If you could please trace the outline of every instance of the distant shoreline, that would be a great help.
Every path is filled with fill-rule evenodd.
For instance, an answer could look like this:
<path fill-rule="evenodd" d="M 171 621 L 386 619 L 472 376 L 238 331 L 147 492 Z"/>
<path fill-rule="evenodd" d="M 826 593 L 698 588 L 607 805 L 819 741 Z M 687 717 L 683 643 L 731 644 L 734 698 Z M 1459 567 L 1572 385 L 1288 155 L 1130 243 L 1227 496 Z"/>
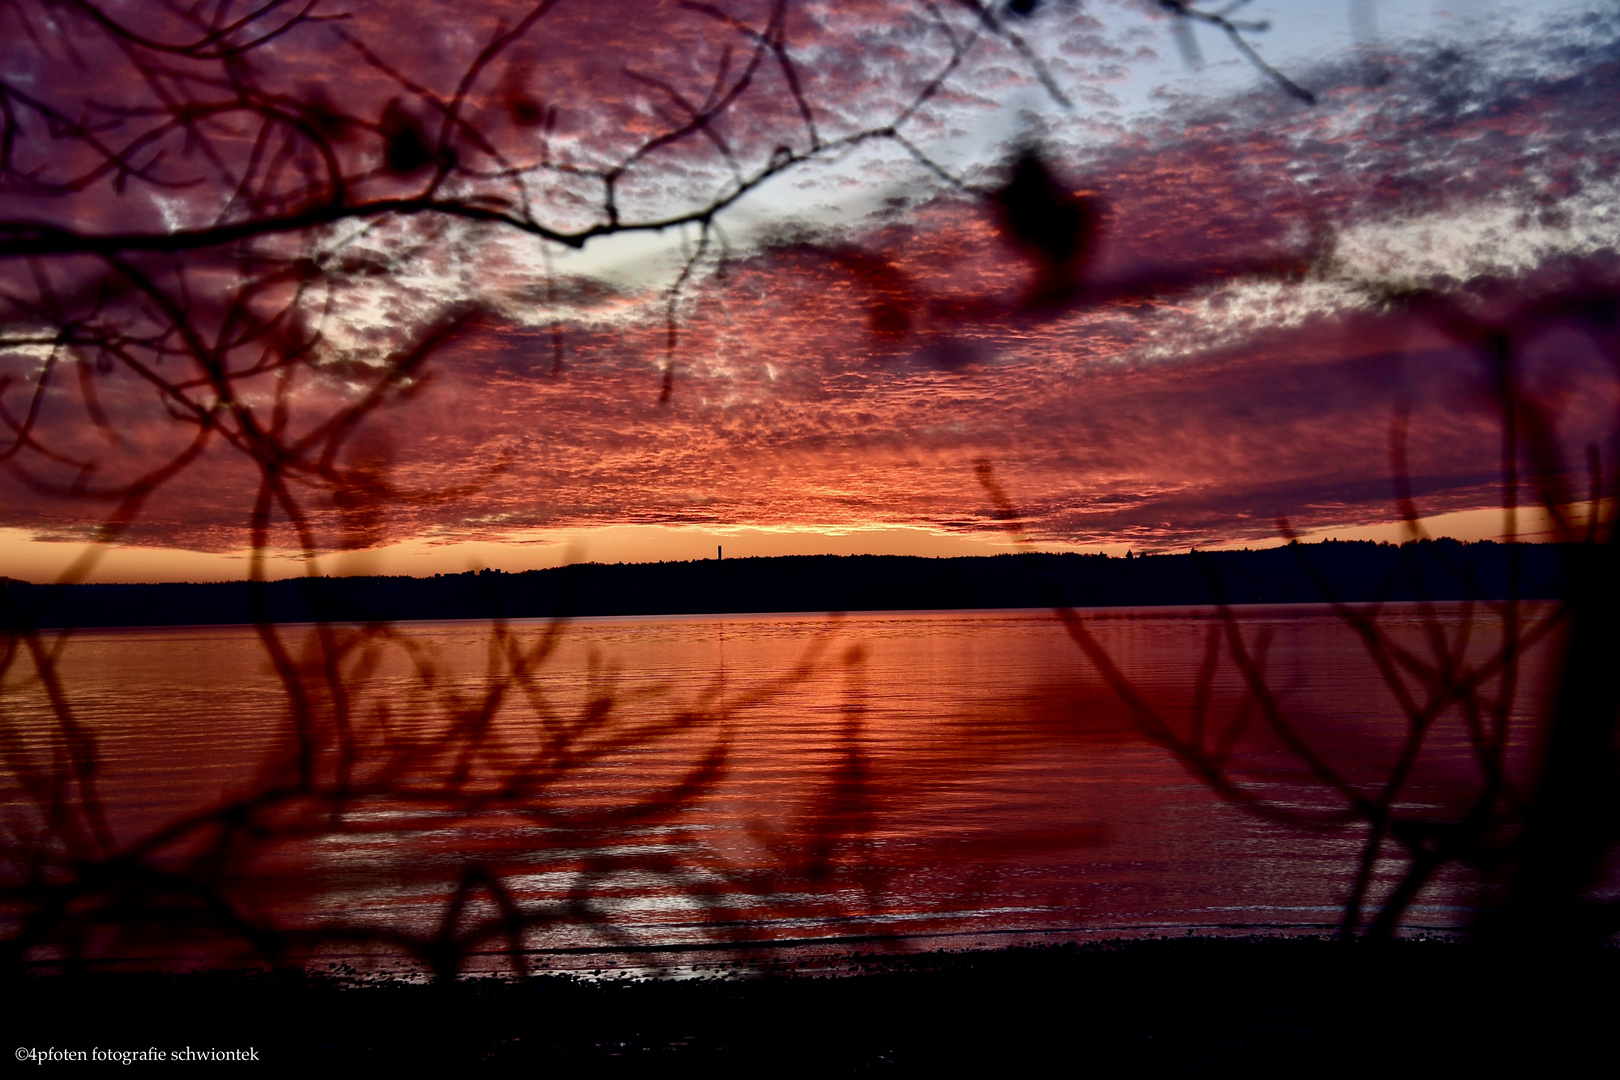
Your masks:
<path fill-rule="evenodd" d="M 1328 541 L 1252 551 L 1195 552 L 1131 557 L 1042 553 L 947 558 L 871 555 L 790 556 L 639 564 L 584 564 L 514 573 L 491 570 L 427 577 L 299 578 L 268 582 L 40 585 L 7 579 L 0 583 L 0 617 L 8 630 L 323 622 L 401 622 L 444 619 L 537 618 L 879 611 L 1180 606 L 1347 602 L 1548 599 L 1564 595 L 1571 545 L 1455 541 L 1443 538 L 1396 545 L 1366 541 Z"/>

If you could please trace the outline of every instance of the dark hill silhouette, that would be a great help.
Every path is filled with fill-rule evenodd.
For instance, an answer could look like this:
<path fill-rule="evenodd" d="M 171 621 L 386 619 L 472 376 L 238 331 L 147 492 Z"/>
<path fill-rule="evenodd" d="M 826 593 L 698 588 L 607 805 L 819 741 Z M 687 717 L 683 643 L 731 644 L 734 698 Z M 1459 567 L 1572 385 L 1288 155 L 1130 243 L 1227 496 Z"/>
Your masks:
<path fill-rule="evenodd" d="M 161 626 L 328 620 L 362 622 L 446 619 L 795 612 L 1133 606 L 1538 598 L 1561 597 L 1569 553 L 1564 545 L 1471 543 L 1442 539 L 1401 544 L 1330 541 L 1268 549 L 1118 557 L 1102 555 L 1027 553 L 987 557 L 801 556 L 629 564 L 584 564 L 518 573 L 487 570 L 426 578 L 392 577 L 307 578 L 270 582 L 38 585 L 6 579 L 0 613 L 15 628 Z"/>

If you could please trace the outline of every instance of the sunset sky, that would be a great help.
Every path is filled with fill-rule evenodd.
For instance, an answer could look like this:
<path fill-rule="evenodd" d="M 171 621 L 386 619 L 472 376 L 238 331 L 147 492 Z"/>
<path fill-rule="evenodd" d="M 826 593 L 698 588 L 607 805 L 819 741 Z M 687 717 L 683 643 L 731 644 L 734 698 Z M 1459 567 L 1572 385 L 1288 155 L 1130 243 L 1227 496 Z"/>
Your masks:
<path fill-rule="evenodd" d="M 298 373 L 243 377 L 239 404 L 298 432 L 316 430 L 455 312 L 463 321 L 343 442 L 336 466 L 370 499 L 307 485 L 302 491 L 326 572 L 426 573 L 545 565 L 813 552 L 990 553 L 1013 545 L 977 475 L 987 462 L 1031 541 L 1050 550 L 1169 550 L 1278 543 L 1280 517 L 1304 535 L 1402 539 L 1391 434 L 1404 418 L 1413 503 L 1433 534 L 1501 536 L 1501 423 L 1482 326 L 1507 331 L 1521 388 L 1559 452 L 1529 466 L 1582 496 L 1591 446 L 1610 475 L 1620 468 L 1615 323 L 1600 316 L 1620 288 L 1620 14 L 1610 3 L 1328 0 L 1248 5 L 1238 15 L 1273 23 L 1245 39 L 1316 102 L 1307 104 L 1246 60 L 1216 27 L 1192 26 L 1192 45 L 1144 2 L 1052 2 L 998 24 L 1028 47 L 986 30 L 966 4 L 787 3 L 779 40 L 801 82 L 808 124 L 771 54 L 706 133 L 637 153 L 743 70 L 772 5 L 740 1 L 715 7 L 558 2 L 468 83 L 465 144 L 446 192 L 465 202 L 521 187 L 531 217 L 562 233 L 604 221 L 597 172 L 617 164 L 620 222 L 653 222 L 710 204 L 783 151 L 806 155 L 717 212 L 708 245 L 682 278 L 697 226 L 593 237 L 578 251 L 505 226 L 431 214 L 368 217 L 259 241 L 267 258 L 310 257 L 324 268 L 290 323 L 318 337 Z M 195 436 L 149 379 L 88 347 L 42 343 L 50 327 L 112 319 L 126 300 L 94 285 L 106 265 L 84 254 L 24 259 L 0 237 L 0 400 L 12 440 L 32 408 L 38 416 L 0 475 L 0 574 L 27 579 L 171 580 L 243 576 L 260 464 L 220 437 L 160 483 L 98 560 L 83 555 L 119 502 L 92 496 L 155 468 Z M 25 115 L 24 137 L 0 194 L 0 223 L 44 223 L 83 235 L 183 232 L 237 219 L 229 178 L 257 168 L 251 122 L 231 113 L 141 143 L 146 175 L 102 174 L 70 191 L 45 190 L 83 163 L 53 150 L 33 101 L 86 120 L 111 104 L 151 107 L 159 86 L 86 25 L 0 12 L 0 74 Z M 418 7 L 326 0 L 315 12 L 351 18 L 298 25 L 249 53 L 261 105 L 304 117 L 315 99 L 388 131 L 388 101 L 448 100 L 492 34 L 533 10 L 499 2 Z M 994 196 L 1023 152 L 1039 156 L 1062 199 L 1083 200 L 1096 222 L 1069 286 L 1054 295 Z M 203 325 L 245 267 L 201 251 L 145 271 Z M 378 172 L 376 133 L 351 125 L 332 138 L 358 198 L 411 194 L 420 176 Z M 273 527 L 271 575 L 304 573 L 295 534 Z M 961 188 L 885 137 L 807 152 L 888 125 Z M 187 362 L 178 339 L 154 348 L 175 373 Z M 99 136 L 123 146 L 140 118 Z M 515 181 L 495 162 L 539 162 Z M 912 109 L 923 86 L 948 68 L 938 91 Z M 1520 531 L 1545 532 L 1546 516 L 1528 513 Z"/>

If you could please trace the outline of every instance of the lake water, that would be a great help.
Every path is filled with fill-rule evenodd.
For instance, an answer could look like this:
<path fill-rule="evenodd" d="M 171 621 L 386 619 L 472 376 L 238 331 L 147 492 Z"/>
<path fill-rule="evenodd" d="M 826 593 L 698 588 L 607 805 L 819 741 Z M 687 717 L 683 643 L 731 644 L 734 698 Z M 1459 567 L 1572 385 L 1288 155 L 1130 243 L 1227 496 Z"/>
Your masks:
<path fill-rule="evenodd" d="M 1378 792 L 1411 730 L 1399 695 L 1422 707 L 1433 687 L 1420 665 L 1438 655 L 1479 663 L 1501 644 L 1500 614 L 1482 606 L 1388 606 L 1375 623 L 1397 673 L 1391 685 L 1353 623 L 1319 606 L 1242 609 L 1230 626 L 1208 609 L 1132 609 L 1086 614 L 1084 625 L 1140 701 L 1133 713 L 1049 611 L 586 619 L 563 624 L 420 623 L 386 629 L 279 627 L 270 641 L 250 627 L 77 632 L 54 657 L 14 652 L 3 683 L 10 936 L 22 935 L 32 958 L 233 965 L 270 952 L 315 965 L 640 968 L 709 962 L 764 951 L 801 959 L 829 949 L 949 947 L 1151 933 L 1330 930 L 1341 918 L 1367 832 L 1343 814 L 1351 792 Z M 1479 717 L 1454 704 L 1436 714 L 1394 806 L 1439 820 L 1460 815 L 1479 790 L 1499 678 L 1481 683 Z M 1553 646 L 1527 650 L 1499 740 L 1508 776 L 1521 778 Z M 1450 868 L 1425 888 L 1401 919 L 1407 930 L 1464 928 L 1485 884 Z M 1368 894 L 1375 908 L 1405 865 L 1387 845 Z M 45 896 L 61 914 L 28 923 Z"/>

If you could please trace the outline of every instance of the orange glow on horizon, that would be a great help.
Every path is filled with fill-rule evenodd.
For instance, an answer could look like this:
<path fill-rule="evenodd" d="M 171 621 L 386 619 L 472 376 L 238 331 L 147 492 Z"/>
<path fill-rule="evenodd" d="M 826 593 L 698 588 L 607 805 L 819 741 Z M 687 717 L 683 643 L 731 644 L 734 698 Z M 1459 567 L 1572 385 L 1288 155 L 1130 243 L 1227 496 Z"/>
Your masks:
<path fill-rule="evenodd" d="M 489 568 L 517 572 L 578 563 L 639 563 L 712 559 L 722 547 L 725 559 L 797 555 L 904 555 L 937 558 L 998 555 L 1027 549 L 1006 535 L 989 532 L 967 535 L 915 527 L 855 527 L 705 528 L 651 525 L 618 525 L 571 529 L 535 530 L 500 540 L 451 542 L 417 539 L 368 550 L 322 554 L 315 563 L 315 573 L 334 576 L 429 576 Z M 113 545 L 101 549 L 79 581 L 103 583 L 242 580 L 249 576 L 248 552 L 213 553 L 171 548 Z M 90 545 L 33 539 L 22 529 L 0 529 L 0 563 L 4 576 L 39 583 L 58 581 L 91 550 Z M 1421 535 L 1471 541 L 1504 539 L 1502 510 L 1483 508 L 1426 517 L 1418 523 Z M 1302 541 L 1365 540 L 1399 543 L 1414 535 L 1403 521 L 1302 529 Z M 1126 551 L 1181 550 L 1120 540 L 1106 544 L 1034 543 L 1033 550 L 1124 555 Z M 273 579 L 302 576 L 310 571 L 296 554 L 279 550 L 266 556 L 264 576 Z M 1524 510 L 1519 514 L 1518 539 L 1530 541 L 1551 540 L 1550 522 L 1544 510 Z M 1282 536 L 1195 545 L 1202 550 L 1274 547 L 1287 541 Z"/>
<path fill-rule="evenodd" d="M 721 547 L 727 559 L 812 554 L 887 554 L 945 557 L 1000 554 L 1019 550 L 1017 543 L 1002 534 L 960 535 L 918 528 L 886 527 L 844 529 L 811 527 L 766 529 L 623 525 L 574 529 L 536 530 L 497 541 L 437 542 L 420 538 L 369 550 L 323 554 L 316 562 L 316 573 L 338 576 L 381 575 L 426 576 L 490 568 L 518 572 L 584 562 L 635 563 L 713 559 Z M 83 582 L 137 582 L 239 580 L 249 576 L 248 552 L 217 553 L 135 546 L 113 546 L 102 549 Z M 88 545 L 32 539 L 20 529 L 0 529 L 0 562 L 7 576 L 40 583 L 59 580 L 86 553 Z M 264 576 L 274 579 L 301 576 L 309 571 L 295 553 L 277 552 L 267 555 Z M 1040 544 L 1040 550 L 1103 550 L 1123 555 L 1126 544 L 1098 547 Z"/>

